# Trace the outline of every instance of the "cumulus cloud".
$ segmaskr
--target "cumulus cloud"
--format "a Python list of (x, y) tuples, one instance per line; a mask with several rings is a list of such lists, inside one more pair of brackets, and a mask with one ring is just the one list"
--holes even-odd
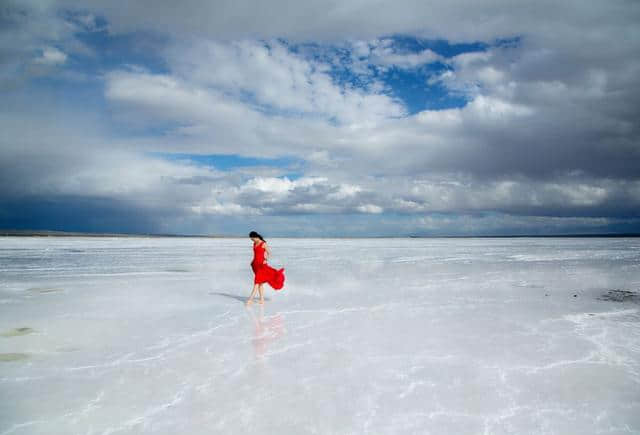
[(331, 65), (323, 62), (306, 59), (295, 54), (284, 44), (278, 40), (260, 41), (245, 40), (226, 42), (198, 40), (172, 46), (166, 50), (165, 55), (175, 74), (199, 86), (223, 90), (237, 97), (245, 96), (249, 98), (248, 104), (293, 117), (301, 115), (320, 116), (327, 119), (334, 118), (343, 123), (350, 123), (366, 120), (373, 122), (386, 118), (404, 116), (406, 111), (401, 103), (384, 94), (366, 92), (354, 87), (344, 88), (336, 85), (328, 73)]
[(43, 49), (41, 56), (35, 58), (33, 62), (39, 64), (50, 65), (54, 65), (63, 64), (67, 60), (67, 56), (65, 53), (54, 47), (47, 47)]
[(368, 44), (368, 50), (364, 51), (358, 48), (362, 46), (360, 40), (352, 44), (356, 47), (354, 53), (360, 56), (366, 56), (367, 61), (378, 65), (382, 65), (387, 67), (394, 66), (399, 68), (408, 69), (443, 60), (443, 56), (439, 55), (430, 49), (424, 49), (418, 52), (409, 52), (397, 50), (392, 39), (387, 38), (380, 40), (374, 40)]

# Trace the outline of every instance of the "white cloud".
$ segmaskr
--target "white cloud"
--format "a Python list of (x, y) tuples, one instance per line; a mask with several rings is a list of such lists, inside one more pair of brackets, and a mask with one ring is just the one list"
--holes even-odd
[(276, 39), (265, 42), (245, 40), (226, 42), (197, 40), (174, 45), (166, 50), (165, 55), (176, 74), (183, 79), (199, 86), (222, 90), (238, 98), (249, 97), (249, 105), (263, 106), (295, 115), (320, 116), (326, 119), (333, 118), (346, 123), (367, 120), (371, 122), (382, 118), (403, 116), (407, 111), (402, 104), (386, 95), (378, 93), (369, 93), (357, 88), (343, 88), (336, 85), (328, 73), (328, 65), (299, 57)]
[(384, 210), (383, 208), (377, 205), (373, 204), (365, 204), (363, 205), (357, 206), (356, 209), (360, 212), (365, 213), (378, 214), (383, 212)]
[[(224, 150), (252, 155), (263, 149), (292, 153), (308, 159), (312, 170), (323, 175), (292, 180), (274, 177), (257, 177), (230, 189), (221, 204), (235, 204), (269, 213), (384, 212), (418, 213), (496, 210), (508, 213), (527, 209), (529, 213), (604, 207), (617, 192), (634, 192), (621, 182), (608, 184), (606, 188), (595, 188), (599, 181), (578, 182), (562, 177), (574, 169), (545, 158), (546, 136), (552, 137), (564, 123), (563, 118), (549, 119), (544, 109), (549, 103), (537, 89), (555, 85), (544, 82), (516, 82), (509, 64), (504, 63), (504, 53), (497, 49), (480, 55), (458, 56), (453, 59), (458, 76), (446, 85), (471, 95), (471, 102), (463, 108), (424, 111), (401, 119), (389, 115), (371, 120), (369, 112), (354, 110), (351, 119), (343, 118), (343, 125), (333, 125), (325, 119), (310, 120), (291, 115), (262, 113), (254, 104), (226, 94), (224, 90), (247, 91), (258, 87), (260, 74), (241, 76), (232, 82), (219, 77), (214, 64), (204, 63), (212, 68), (198, 73), (182, 58), (174, 61), (181, 73), (173, 75), (154, 75), (141, 70), (119, 71), (108, 74), (107, 96), (113, 101), (149, 114), (151, 121), (157, 119), (190, 122), (177, 128), (170, 139), (190, 137), (202, 144), (190, 150), (200, 152)], [(252, 65), (253, 49), (266, 56), (257, 63), (276, 62), (260, 43), (243, 42), (240, 46), (231, 44), (222, 50), (217, 42), (216, 50), (233, 51), (235, 56), (246, 55), (247, 59), (230, 61), (231, 67), (241, 69), (238, 65)], [(291, 62), (296, 68), (281, 68), (285, 83), (294, 83), (296, 73), (313, 71), (313, 66), (305, 60), (281, 51), (278, 62)], [(288, 99), (289, 109), (306, 110), (313, 106), (312, 96), (319, 93), (318, 81), (310, 80), (295, 99)], [(546, 96), (561, 107), (572, 97), (569, 86), (562, 85)], [(536, 164), (561, 169), (548, 182), (535, 178)], [(411, 180), (429, 173), (434, 177), (426, 184), (411, 184)], [(381, 175), (379, 183), (361, 179), (373, 170)], [(481, 86), (471, 91), (464, 82), (473, 77)], [(215, 131), (225, 130), (224, 141), (230, 145), (221, 147)], [(341, 91), (332, 83), (327, 89), (330, 95)], [(532, 169), (531, 178), (514, 178), (514, 174), (525, 174)], [(219, 206), (212, 206), (208, 212), (225, 211)], [(399, 179), (407, 190), (397, 189)], [(542, 128), (542, 123), (551, 122), (551, 128)], [(270, 97), (264, 96), (260, 100), (266, 104)], [(255, 133), (249, 139), (247, 131)], [(496, 175), (501, 181), (491, 181)]]
[(534, 111), (533, 107), (528, 107), (522, 104), (514, 103), (496, 97), (479, 95), (471, 101), (465, 109), (472, 113), (479, 118), (496, 119), (504, 119), (508, 120), (513, 117), (518, 117), (532, 115)]
[(38, 57), (34, 59), (35, 63), (46, 65), (57, 65), (65, 63), (67, 59), (67, 55), (65, 53), (54, 47), (46, 47), (42, 50), (42, 54)]
[[(276, 195), (286, 195), (299, 184), (295, 181), (291, 181), (286, 178), (281, 179), (273, 177), (257, 177), (248, 181), (241, 189), (257, 190), (261, 192)], [(309, 183), (303, 183), (307, 185)]]
[[(367, 54), (368, 56), (367, 61), (377, 65), (390, 66), (395, 66), (401, 68), (408, 69), (443, 60), (444, 58), (428, 48), (418, 52), (398, 52), (394, 46), (392, 39), (384, 39), (372, 42), (372, 49)], [(364, 54), (364, 50), (360, 49), (359, 52)], [(360, 47), (357, 43), (353, 46)]]
[(330, 193), (326, 198), (341, 200), (346, 198), (354, 196), (363, 190), (360, 186), (348, 184), (341, 184), (336, 192)]
[(224, 203), (222, 204), (214, 202), (213, 203), (204, 205), (196, 205), (189, 208), (194, 213), (198, 215), (261, 215), (260, 210), (234, 203)]

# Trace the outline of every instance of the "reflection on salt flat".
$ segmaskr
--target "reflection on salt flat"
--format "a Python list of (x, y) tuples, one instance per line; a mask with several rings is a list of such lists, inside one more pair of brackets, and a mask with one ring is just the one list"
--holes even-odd
[(255, 357), (258, 359), (263, 358), (267, 352), (270, 345), (284, 335), (286, 332), (284, 325), (284, 316), (280, 313), (264, 317), (264, 307), (260, 305), (256, 307), (251, 307), (247, 309), (254, 323), (254, 335), (252, 341)]

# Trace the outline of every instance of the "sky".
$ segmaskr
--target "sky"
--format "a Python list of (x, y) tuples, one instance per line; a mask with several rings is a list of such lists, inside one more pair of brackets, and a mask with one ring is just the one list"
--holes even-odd
[(370, 1), (148, 1), (96, 0), (92, 2), (3, 0), (0, 11), (0, 228), (100, 232), (245, 235), (253, 229), (265, 236), (403, 236), (616, 233), (640, 230), (640, 1), (624, 1)]

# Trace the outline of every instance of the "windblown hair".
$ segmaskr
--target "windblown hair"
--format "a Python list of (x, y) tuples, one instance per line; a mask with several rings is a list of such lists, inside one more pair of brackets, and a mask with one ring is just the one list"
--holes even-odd
[(262, 236), (258, 233), (256, 231), (252, 231), (249, 233), (249, 237), (256, 237), (263, 241), (264, 242), (266, 242)]

